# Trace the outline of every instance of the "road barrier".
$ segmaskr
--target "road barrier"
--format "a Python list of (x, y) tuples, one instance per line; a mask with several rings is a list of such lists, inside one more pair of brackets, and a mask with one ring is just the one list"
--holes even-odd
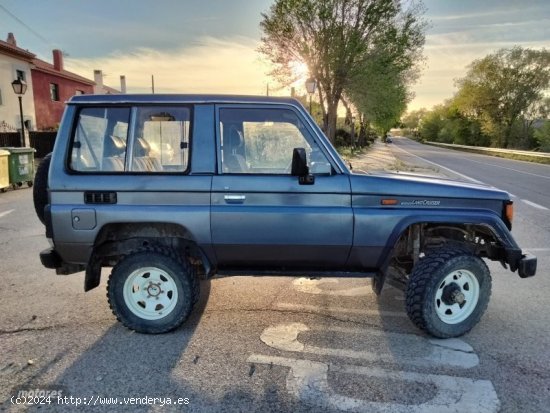
[(451, 149), (496, 156), (506, 158), (541, 163), (550, 164), (550, 153), (506, 149), (481, 147), (442, 143), (429, 141), (425, 141), (424, 143), (434, 146), (443, 147)]

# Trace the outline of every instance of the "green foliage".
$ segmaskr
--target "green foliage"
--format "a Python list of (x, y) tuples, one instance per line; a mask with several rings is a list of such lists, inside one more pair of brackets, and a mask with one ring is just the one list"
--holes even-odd
[(461, 114), (450, 100), (443, 105), (438, 105), (431, 111), (425, 114), (420, 123), (419, 133), (422, 138), (429, 141), (475, 146), (486, 146), (490, 143), (488, 137), (482, 133), (480, 124), (474, 119), (469, 118)]
[(423, 118), (428, 114), (428, 110), (422, 107), (421, 109), (414, 111), (409, 112), (404, 115), (401, 120), (403, 127), (414, 131), (418, 129)]
[[(420, 0), (413, 0), (406, 2), (412, 6), (405, 10), (399, 1), (391, 0), (275, 0), (268, 13), (262, 14), (263, 19), (260, 25), (264, 34), (260, 51), (276, 66), (271, 74), (284, 83), (289, 83), (295, 80), (291, 65), (301, 62), (307, 63), (311, 76), (317, 80), (325, 129), (330, 139), (335, 137), (338, 104), (345, 90), (349, 90), (352, 79), (364, 78), (366, 64), (381, 50), (388, 60), (401, 71), (412, 64), (414, 52), (418, 54), (423, 45), (425, 24), (421, 16), (423, 11), (418, 5)], [(356, 82), (353, 89), (362, 86)]]
[(480, 123), (483, 133), (490, 137), (492, 147), (516, 147), (526, 145), (529, 141), (529, 129), (517, 129), (517, 121), (525, 123), (532, 119), (544, 98), (544, 94), (550, 85), (550, 52), (544, 49), (540, 50), (533, 50), (516, 47), (511, 49), (502, 49), (479, 60), (474, 61), (469, 67), (467, 75), (457, 81), (458, 91), (454, 99), (454, 103), (463, 115), (471, 119), (475, 119)]
[(535, 129), (534, 133), (534, 137), (536, 141), (539, 150), (543, 152), (550, 152), (550, 121), (546, 120), (541, 127)]

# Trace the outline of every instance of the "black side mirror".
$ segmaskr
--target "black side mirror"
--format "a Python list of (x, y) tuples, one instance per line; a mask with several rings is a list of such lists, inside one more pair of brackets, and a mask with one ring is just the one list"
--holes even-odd
[(298, 176), (300, 185), (310, 185), (314, 183), (314, 176), (309, 174), (309, 168), (307, 164), (307, 159), (306, 152), (304, 148), (294, 148), (293, 151), (291, 174), (293, 176)]

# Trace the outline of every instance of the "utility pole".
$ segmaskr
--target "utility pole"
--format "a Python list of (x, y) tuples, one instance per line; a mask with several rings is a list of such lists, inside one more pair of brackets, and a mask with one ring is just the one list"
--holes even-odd
[(269, 87), (269, 83), (267, 83), (266, 88), (266, 96), (269, 96), (269, 91), (270, 93)]
[(152, 94), (155, 94), (154, 76), (155, 75), (151, 75), (151, 82), (152, 90)]

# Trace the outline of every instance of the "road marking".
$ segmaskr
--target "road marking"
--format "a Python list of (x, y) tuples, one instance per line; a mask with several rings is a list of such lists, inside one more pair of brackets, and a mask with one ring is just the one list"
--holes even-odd
[(524, 248), (525, 251), (534, 252), (549, 252), (550, 250), (550, 248)]
[[(262, 333), (260, 338), (268, 346), (280, 350), (327, 356), (352, 358), (371, 362), (378, 361), (425, 367), (430, 367), (446, 365), (454, 367), (471, 368), (479, 365), (479, 358), (473, 351), (472, 347), (460, 339), (426, 339), (418, 335), (389, 332), (365, 327), (352, 329), (348, 328), (331, 327), (319, 329), (312, 329), (302, 323), (287, 323), (268, 327)], [(300, 342), (298, 338), (300, 333), (312, 330), (345, 334), (358, 334), (382, 337), (390, 349), (389, 353), (381, 353), (365, 350), (338, 349), (314, 346)]]
[(12, 210), (9, 210), (4, 212), (0, 212), (0, 218), (1, 218), (8, 215), (13, 212), (14, 212), (13, 208)]
[(339, 307), (322, 307), (310, 305), (302, 305), (287, 303), (277, 303), (276, 306), (278, 309), (294, 311), (318, 313), (322, 314), (325, 313), (340, 313), (366, 316), (389, 317), (402, 317), (406, 318), (408, 316), (403, 312), (397, 312), (376, 310), (358, 309)]
[[(251, 354), (247, 361), (252, 363), (290, 367), (286, 380), (286, 387), (288, 392), (303, 403), (316, 407), (319, 411), (336, 410), (361, 413), (447, 413), (466, 412), (493, 413), (498, 411), (500, 404), (495, 389), (490, 381), (440, 375), (387, 370), (370, 366), (336, 365), (313, 361), (255, 354)], [(379, 402), (349, 397), (334, 392), (329, 384), (328, 377), (328, 371), (343, 374), (361, 375), (367, 376), (366, 381), (388, 380), (418, 383), (425, 386), (433, 386), (437, 388), (437, 393), (432, 399), (420, 404), (406, 404), (394, 402)]]
[(318, 280), (306, 278), (298, 278), (293, 281), (293, 285), (295, 289), (301, 292), (311, 294), (317, 294), (337, 296), (346, 296), (350, 297), (361, 296), (365, 296), (373, 294), (371, 286), (366, 286), (354, 287), (346, 289), (336, 290), (327, 290), (319, 288), (319, 285), (331, 283), (339, 283), (339, 280), (335, 279), (326, 279)]
[(393, 147), (395, 148), (406, 153), (423, 161), (436, 166), (442, 169), (446, 170), (463, 178), (471, 181), (475, 183), (487, 185), (484, 182), (477, 180), (466, 175), (460, 173), (449, 168), (428, 160), (412, 153), (400, 147), (396, 146)]
[(468, 161), (480, 164), (489, 166), (493, 166), (499, 168), (505, 169), (520, 173), (534, 176), (546, 179), (550, 179), (550, 176), (541, 175), (516, 169), (502, 166), (490, 163), (485, 162), (481, 162), (466, 158)]
[(530, 201), (528, 200), (522, 199), (523, 202), (535, 208), (543, 210), (549, 210), (548, 208)]

